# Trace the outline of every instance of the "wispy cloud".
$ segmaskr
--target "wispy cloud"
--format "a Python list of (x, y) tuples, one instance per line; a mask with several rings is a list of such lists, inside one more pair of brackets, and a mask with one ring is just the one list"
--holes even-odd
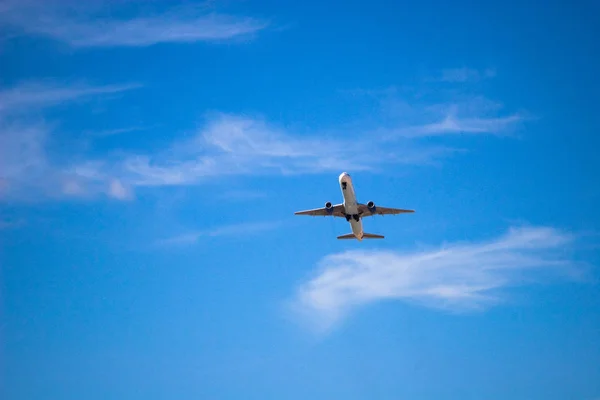
[(482, 71), (472, 68), (463, 67), (459, 68), (455, 68), (447, 69), (443, 70), (440, 77), (435, 79), (440, 81), (447, 82), (457, 82), (461, 83), (470, 82), (476, 82), (487, 78), (491, 78), (496, 76), (496, 70), (492, 68), (488, 68)]
[(454, 101), (447, 103), (435, 103), (418, 107), (402, 103), (398, 104), (393, 100), (389, 101), (389, 110), (394, 118), (394, 126), (382, 131), (389, 138), (396, 138), (400, 137), (411, 138), (466, 134), (510, 135), (533, 117), (524, 111), (512, 112), (503, 112), (503, 105), (481, 96), (461, 96)]
[(46, 80), (48, 81), (33, 81), (25, 82), (13, 87), (0, 90), (0, 114), (12, 113), (22, 110), (29, 111), (33, 107), (45, 107), (52, 106), (79, 99), (87, 99), (101, 95), (108, 94), (113, 94), (138, 88), (143, 85), (140, 84), (104, 85), (91, 85), (80, 82), (75, 82), (59, 83), (55, 81)]
[[(45, 196), (55, 197), (64, 195), (73, 196), (85, 196), (93, 192), (102, 193), (121, 199), (129, 198), (125, 193), (126, 187), (120, 188), (111, 177), (85, 175), (85, 165), (70, 170), (69, 160), (60, 160), (61, 155), (49, 154), (48, 149), (53, 138), (53, 126), (47, 122), (34, 111), (79, 100), (86, 100), (107, 94), (113, 94), (139, 87), (133, 84), (95, 86), (81, 83), (65, 84), (61, 85), (52, 81), (30, 82), (0, 90), (0, 197), (23, 198)], [(63, 151), (68, 155), (74, 155), (68, 151)]]
[[(218, 176), (241, 176), (337, 173), (341, 170), (366, 171), (381, 171), (384, 166), (397, 164), (418, 165), (430, 165), (460, 150), (441, 145), (422, 144), (407, 136), (424, 136), (423, 132), (407, 134), (402, 133), (401, 129), (389, 131), (386, 138), (379, 132), (371, 134), (358, 131), (354, 132), (303, 135), (272, 124), (262, 118), (221, 113), (208, 115), (206, 122), (191, 139), (177, 140), (166, 148), (154, 152), (105, 155), (101, 157), (87, 158), (82, 155), (66, 154), (60, 168), (48, 162), (45, 143), (48, 129), (33, 130), (30, 135), (23, 135), (17, 130), (0, 133), (9, 144), (14, 158), (6, 158), (12, 167), (6, 170), (18, 169), (21, 183), (42, 182), (53, 182), (60, 185), (60, 192), (71, 196), (84, 196), (94, 193), (104, 193), (119, 200), (133, 198), (136, 187), (178, 186), (199, 184)], [(42, 172), (54, 175), (52, 179), (42, 179)], [(425, 126), (421, 128), (430, 136), (433, 130)], [(32, 165), (27, 169), (22, 168), (25, 160)], [(19, 182), (12, 173), (12, 185)], [(471, 120), (472, 130), (478, 127)], [(20, 144), (23, 140), (27, 140), (26, 145)]]
[(133, 127), (121, 128), (109, 129), (100, 131), (96, 131), (88, 132), (89, 136), (93, 137), (100, 138), (110, 137), (127, 133), (143, 131), (151, 128), (150, 127), (132, 126)]
[(119, 200), (131, 200), (133, 196), (131, 189), (123, 185), (121, 181), (117, 179), (112, 179), (109, 184), (108, 192), (109, 196)]
[(318, 328), (326, 331), (332, 328), (355, 309), (368, 304), (388, 299), (401, 300), (447, 311), (464, 311), (483, 310), (506, 299), (504, 289), (515, 286), (540, 282), (553, 278), (578, 279), (582, 271), (577, 263), (568, 257), (568, 251), (575, 241), (573, 235), (548, 227), (520, 227), (510, 229), (507, 234), (486, 242), (448, 244), (439, 249), (418, 251), (364, 250), (354, 250), (328, 256), (319, 262), (319, 269), (315, 277), (301, 285), (294, 300), (294, 311)]
[(508, 116), (496, 118), (468, 118), (460, 119), (453, 116), (449, 115), (441, 122), (425, 125), (416, 130), (417, 134), (431, 135), (451, 133), (504, 133), (508, 127), (524, 120), (519, 114), (514, 114)]
[(290, 167), (294, 171), (293, 160), (303, 160), (307, 168), (317, 168), (333, 156), (321, 150), (314, 154), (305, 147), (318, 148), (317, 142), (298, 140), (268, 127), (264, 122), (225, 115), (210, 121), (193, 140), (174, 143), (169, 149), (146, 155), (134, 154), (117, 157), (104, 156), (97, 160), (67, 151), (52, 155), (48, 153), (52, 127), (42, 121), (26, 117), (13, 118), (15, 113), (28, 111), (33, 104), (53, 105), (104, 91), (96, 88), (89, 90), (31, 85), (21, 88), (16, 88), (0, 92), (7, 112), (0, 115), (0, 179), (2, 183), (0, 195), (14, 197), (27, 197), (27, 192), (38, 198), (40, 193), (54, 197), (62, 195), (84, 197), (100, 193), (122, 200), (132, 199), (134, 186), (185, 185), (199, 183), (203, 178), (231, 174), (245, 175), (256, 173), (261, 169)]
[(265, 222), (257, 222), (236, 224), (217, 227), (209, 229), (190, 232), (158, 241), (158, 244), (163, 245), (187, 245), (195, 243), (204, 238), (227, 236), (245, 236), (252, 235), (270, 230), (275, 229), (281, 225), (281, 222), (271, 221)]
[(527, 119), (523, 115), (517, 113), (500, 117), (478, 117), (466, 118), (460, 117), (450, 114), (446, 115), (441, 121), (427, 124), (395, 129), (390, 133), (394, 136), (414, 137), (441, 136), (451, 134), (487, 134), (504, 135), (509, 133)]
[(13, 123), (3, 120), (0, 115), (0, 180), (3, 182), (0, 194), (7, 193), (17, 187), (27, 190), (30, 185), (37, 180), (41, 183), (45, 182), (43, 174), (48, 167), (48, 162), (45, 150), (45, 145), (47, 138), (47, 127), (43, 124), (20, 125), (19, 123)]
[[(37, 188), (48, 194), (87, 197), (101, 194), (120, 200), (134, 199), (136, 190), (142, 187), (197, 185), (219, 176), (241, 176), (337, 173), (342, 170), (383, 172), (389, 165), (432, 165), (451, 155), (465, 150), (425, 141), (424, 137), (453, 135), (459, 133), (505, 135), (511, 132), (526, 120), (523, 113), (500, 114), (502, 105), (480, 96), (454, 96), (452, 102), (422, 100), (398, 109), (396, 105), (403, 94), (397, 90), (386, 90), (381, 93), (369, 93), (370, 96), (384, 96), (388, 104), (381, 106), (381, 118), (350, 129), (333, 128), (326, 131), (296, 132), (283, 125), (277, 125), (260, 116), (212, 112), (206, 115), (205, 122), (193, 133), (159, 149), (133, 152), (96, 152), (93, 157), (76, 151), (60, 151), (58, 146), (53, 146), (54, 153), (49, 154), (52, 127), (30, 118), (15, 119), (11, 117), (25, 115), (32, 110), (77, 101), (128, 91), (140, 86), (133, 84), (95, 86), (81, 83), (61, 85), (47, 81), (26, 83), (0, 91), (0, 141), (3, 145), (0, 176), (0, 195)], [(117, 129), (104, 135), (129, 131)]]
[(536, 118), (524, 110), (510, 110), (503, 104), (488, 98), (482, 94), (455, 88), (449, 89), (437, 85), (433, 88), (424, 85), (416, 88), (393, 86), (377, 90), (357, 89), (343, 92), (358, 100), (369, 100), (367, 107), (372, 108), (374, 102), (379, 106), (379, 110), (372, 119), (371, 125), (376, 125), (375, 129), (368, 129), (367, 134), (387, 141), (410, 138), (412, 144), (420, 138), (448, 136), (459, 134), (471, 134), (504, 136), (511, 135), (526, 123)]
[(334, 172), (344, 169), (356, 171), (374, 170), (386, 164), (425, 164), (452, 151), (443, 147), (421, 147), (417, 145), (406, 143), (393, 147), (360, 134), (353, 135), (347, 132), (344, 137), (319, 135), (307, 136), (289, 132), (282, 128), (271, 125), (263, 119), (222, 113), (213, 115), (193, 139), (176, 143), (166, 151), (151, 155), (131, 155), (116, 167), (128, 182), (136, 186), (186, 185), (199, 183), (214, 176), (275, 174), (289, 175)]
[(245, 175), (276, 172), (283, 174), (310, 173), (337, 170), (341, 168), (360, 170), (370, 169), (378, 156), (383, 156), (380, 152), (370, 153), (369, 149), (374, 145), (362, 141), (347, 142), (340, 146), (339, 140), (320, 137), (309, 137), (292, 134), (283, 129), (271, 125), (262, 119), (228, 114), (217, 114), (208, 119), (207, 123), (193, 139), (176, 143), (165, 152), (152, 155), (134, 155), (127, 157), (120, 167), (127, 179), (137, 186), (176, 185), (197, 183), (205, 178), (222, 175)]
[[(0, 17), (8, 24), (18, 27), (28, 34), (41, 35), (65, 42), (74, 47), (108, 47), (117, 46), (140, 47), (163, 43), (184, 43), (204, 41), (220, 41), (246, 37), (264, 29), (269, 25), (268, 21), (250, 17), (227, 15), (209, 11), (209, 6), (179, 6), (151, 14), (137, 15), (130, 15), (125, 7), (120, 13), (118, 7), (111, 6), (111, 17), (106, 17), (106, 9), (90, 2), (81, 4), (69, 3), (25, 3), (19, 7), (15, 1), (8, 1), (12, 6), (5, 6), (4, 12), (0, 12)], [(112, 17), (116, 14), (122, 17)]]

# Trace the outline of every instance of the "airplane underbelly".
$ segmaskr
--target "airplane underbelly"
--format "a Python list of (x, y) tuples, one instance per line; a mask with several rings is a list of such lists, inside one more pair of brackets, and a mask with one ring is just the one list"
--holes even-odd
[(346, 213), (349, 214), (353, 215), (358, 213), (358, 208), (356, 204), (346, 203), (345, 202), (344, 206)]
[(352, 220), (350, 223), (352, 231), (356, 236), (361, 237), (362, 237), (363, 230), (362, 225), (362, 221), (358, 221)]
[(357, 214), (358, 212), (358, 205), (356, 199), (356, 198), (352, 189), (349, 189), (348, 191), (344, 193), (344, 207), (347, 214)]

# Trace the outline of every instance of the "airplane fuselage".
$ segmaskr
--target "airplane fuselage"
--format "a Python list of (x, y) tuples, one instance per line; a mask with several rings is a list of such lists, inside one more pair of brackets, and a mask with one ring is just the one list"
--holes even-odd
[(358, 240), (362, 240), (364, 232), (363, 229), (362, 221), (358, 213), (359, 212), (357, 199), (350, 175), (344, 172), (339, 177), (339, 182), (343, 197), (343, 204), (346, 216), (346, 219), (350, 224), (352, 232)]

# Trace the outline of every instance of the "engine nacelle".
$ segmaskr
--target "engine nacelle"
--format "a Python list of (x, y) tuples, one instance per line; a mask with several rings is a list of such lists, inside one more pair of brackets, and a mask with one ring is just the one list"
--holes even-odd
[(372, 212), (374, 212), (376, 209), (375, 203), (373, 201), (369, 201), (367, 204), (368, 209)]
[(330, 213), (333, 212), (333, 207), (331, 202), (326, 202), (325, 206), (326, 210)]

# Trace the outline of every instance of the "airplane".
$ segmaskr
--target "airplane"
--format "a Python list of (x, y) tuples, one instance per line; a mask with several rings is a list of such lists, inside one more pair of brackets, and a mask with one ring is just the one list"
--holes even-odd
[(343, 197), (343, 203), (333, 205), (328, 201), (323, 208), (300, 211), (293, 213), (297, 215), (322, 216), (344, 217), (351, 227), (352, 233), (342, 235), (337, 237), (337, 239), (356, 239), (360, 241), (364, 239), (384, 239), (383, 235), (367, 233), (363, 232), (362, 218), (375, 215), (392, 215), (404, 213), (414, 213), (414, 210), (382, 207), (376, 206), (374, 202), (370, 201), (366, 204), (358, 203), (355, 192), (351, 176), (347, 172), (343, 172), (338, 178)]

